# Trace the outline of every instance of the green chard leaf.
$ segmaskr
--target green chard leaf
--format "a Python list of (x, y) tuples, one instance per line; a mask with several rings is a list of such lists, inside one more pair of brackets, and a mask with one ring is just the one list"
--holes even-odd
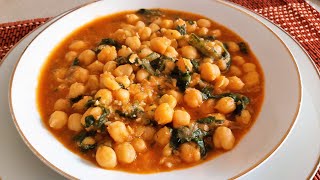
[(197, 60), (193, 59), (192, 58), (191, 62), (193, 66), (193, 71), (195, 72), (199, 72), (199, 62)]
[(79, 101), (83, 98), (83, 95), (80, 95), (74, 98), (70, 98), (70, 102), (73, 104), (78, 102)]
[(202, 124), (207, 124), (222, 125), (224, 122), (224, 120), (219, 120), (217, 119), (213, 116), (207, 116), (209, 117), (202, 118), (197, 120), (197, 123)]
[(88, 115), (90, 116), (86, 116), (85, 119), (85, 127), (87, 128), (91, 126), (95, 123), (95, 117), (94, 119), (93, 115)]
[(176, 28), (176, 30), (182, 35), (186, 35), (187, 33), (186, 29), (186, 25), (184, 24), (180, 26), (179, 24)]
[(72, 65), (73, 66), (79, 66), (80, 65), (80, 61), (79, 61), (78, 57), (76, 57), (73, 62)]
[(248, 54), (249, 52), (248, 48), (246, 44), (247, 43), (241, 42), (239, 42), (238, 45), (240, 49), (240, 53), (241, 52), (245, 54)]
[(157, 9), (147, 9), (141, 8), (143, 9), (140, 9), (136, 12), (137, 14), (142, 15), (147, 17), (156, 16), (162, 16), (163, 13), (159, 10)]

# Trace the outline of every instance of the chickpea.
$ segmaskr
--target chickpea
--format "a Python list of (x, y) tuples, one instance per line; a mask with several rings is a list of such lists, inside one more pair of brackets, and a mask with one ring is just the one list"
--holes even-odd
[(133, 69), (131, 65), (129, 64), (123, 64), (125, 65), (121, 65), (116, 68), (113, 72), (113, 75), (117, 77), (127, 75), (125, 76), (130, 76), (133, 71)]
[(176, 106), (177, 102), (176, 98), (175, 97), (171, 95), (166, 94), (164, 95), (160, 98), (159, 104), (160, 102), (160, 104), (164, 103), (168, 103), (171, 108), (174, 108)]
[(113, 97), (111, 91), (110, 91), (107, 89), (101, 89), (95, 94), (94, 98), (97, 99), (99, 99), (99, 102), (104, 105), (108, 105), (113, 101)]
[(136, 152), (134, 148), (130, 143), (126, 142), (120, 144), (115, 147), (115, 151), (119, 162), (121, 163), (128, 164), (132, 163), (136, 158)]
[(69, 45), (69, 49), (75, 51), (79, 51), (84, 49), (87, 48), (88, 44), (87, 46), (87, 42), (86, 44), (85, 42), (80, 40), (77, 40), (75, 41), (71, 44)]
[(240, 49), (237, 43), (233, 42), (228, 42), (226, 43), (229, 51), (232, 52), (238, 52)]
[(246, 86), (251, 87), (252, 87), (259, 84), (260, 83), (259, 74), (257, 72), (253, 71), (254, 72), (249, 72), (242, 77), (242, 79)]
[(69, 76), (67, 77), (67, 81), (71, 83), (79, 82), (80, 83), (84, 83), (88, 80), (89, 72), (88, 70), (78, 66), (74, 67), (71, 67), (69, 72)]
[(200, 109), (200, 111), (204, 114), (209, 114), (214, 112), (215, 102), (215, 100), (211, 99), (209, 99), (205, 101), (201, 104)]
[(240, 56), (234, 56), (232, 59), (232, 63), (238, 66), (240, 66), (244, 64), (245, 62), (244, 58)]
[(174, 111), (172, 107), (167, 103), (163, 103), (161, 104), (160, 104), (157, 108), (155, 112), (155, 118), (154, 116), (155, 120), (159, 123), (157, 124), (163, 125), (171, 122), (172, 120)]
[(88, 80), (86, 84), (86, 89), (90, 90), (95, 91), (98, 89), (99, 89), (99, 81), (98, 76), (94, 75), (89, 75)]
[(83, 128), (82, 123), (81, 125), (81, 121), (82, 115), (78, 113), (74, 113), (70, 115), (68, 119), (68, 129), (74, 131), (78, 132), (82, 130)]
[(218, 60), (217, 60), (215, 64), (218, 66), (221, 71), (225, 71), (227, 69), (227, 65), (226, 61), (225, 61), (221, 59), (220, 59)]
[(84, 85), (81, 83), (73, 83), (70, 87), (68, 97), (71, 98), (75, 98), (79, 96), (84, 94), (86, 89)]
[(236, 121), (242, 124), (247, 125), (249, 124), (251, 119), (251, 115), (249, 111), (247, 110), (242, 110), (240, 115), (237, 115), (236, 117)]
[(153, 127), (149, 126), (145, 126), (147, 127), (144, 127), (143, 134), (142, 133), (141, 138), (145, 140), (145, 141), (149, 141), (153, 140), (154, 136), (156, 132), (156, 131)]
[(130, 81), (128, 77), (129, 76), (119, 76), (121, 77), (117, 77), (115, 78), (116, 82), (117, 82), (122, 85), (126, 88), (128, 88), (129, 87), (131, 82)]
[(187, 163), (191, 163), (199, 161), (201, 158), (200, 150), (198, 146), (193, 142), (187, 142), (189, 143), (184, 143), (180, 146), (179, 150), (180, 154), (179, 154), (181, 159), (185, 162)]
[(171, 40), (165, 37), (158, 37), (151, 39), (150, 43), (151, 47), (152, 50), (161, 54), (164, 54), (166, 50), (170, 45), (171, 44)]
[(149, 76), (148, 70), (147, 72), (145, 69), (141, 69), (137, 72), (136, 77), (137, 81), (140, 83), (144, 80), (148, 78)]
[(172, 29), (173, 27), (173, 21), (171, 20), (164, 19), (166, 20), (162, 20), (160, 26), (161, 28)]
[(141, 153), (148, 151), (147, 150), (147, 146), (144, 140), (140, 138), (135, 138), (134, 140), (133, 138), (132, 144), (136, 152)]
[(134, 95), (134, 99), (135, 101), (142, 102), (146, 100), (148, 96), (149, 95), (144, 92), (138, 92), (138, 93)]
[(218, 113), (214, 113), (209, 115), (212, 116), (216, 118), (217, 119), (222, 120), (226, 120), (226, 118), (224, 114)]
[(232, 65), (231, 64), (230, 69), (229, 71), (230, 75), (237, 76), (242, 76), (242, 72), (240, 68), (236, 66)]
[(175, 110), (173, 116), (173, 126), (174, 128), (178, 128), (182, 126), (186, 126), (189, 125), (191, 117), (190, 117), (189, 113), (183, 110)]
[(178, 39), (178, 43), (179, 47), (189, 46), (188, 40), (185, 38), (180, 38), (182, 39)]
[(199, 55), (196, 49), (192, 46), (188, 45), (189, 46), (183, 46), (181, 49), (182, 57), (190, 59), (197, 59), (195, 58), (199, 57)]
[(126, 19), (128, 23), (133, 24), (139, 20), (139, 17), (135, 14), (128, 14), (127, 16), (126, 14)]
[(152, 32), (156, 32), (156, 31), (160, 30), (160, 29), (159, 25), (155, 23), (151, 23), (149, 26), (152, 31)]
[(82, 141), (81, 143), (84, 145), (94, 145), (96, 142), (94, 138), (92, 137), (85, 137)]
[(82, 99), (72, 105), (72, 109), (78, 112), (83, 112), (81, 111), (85, 110), (85, 105), (88, 101), (92, 99), (91, 96), (84, 96)]
[(111, 90), (117, 90), (121, 88), (121, 87), (117, 82), (114, 77), (114, 76), (109, 73), (103, 73), (105, 74), (101, 74), (100, 77), (100, 85), (101, 83), (102, 87), (106, 87)]
[(69, 109), (71, 105), (69, 100), (60, 98), (60, 99), (57, 100), (54, 105), (54, 110), (57, 111), (65, 111)]
[(183, 72), (193, 71), (192, 70), (193, 66), (190, 60), (185, 58), (179, 58), (177, 62), (178, 69)]
[(110, 46), (109, 45), (105, 46), (99, 53), (98, 56), (98, 60), (103, 63), (107, 63), (106, 62), (115, 60), (117, 57), (117, 52), (115, 47), (114, 46)]
[(186, 23), (186, 25), (187, 33), (191, 33), (195, 31), (197, 27), (197, 22), (195, 21), (188, 21), (188, 23)]
[(252, 63), (246, 63), (242, 65), (242, 68), (245, 73), (252, 72), (256, 71), (256, 65)]
[(203, 99), (202, 101), (202, 96), (200, 91), (196, 89), (192, 88), (187, 88), (189, 89), (186, 89), (184, 97), (184, 101), (189, 107), (194, 108), (199, 107), (202, 103)]
[(138, 55), (140, 58), (144, 58), (151, 54), (153, 51), (149, 48), (143, 48), (138, 54)]
[(130, 95), (128, 90), (122, 89), (118, 89), (120, 90), (116, 90), (114, 93), (114, 95), (115, 99), (121, 101), (123, 103), (128, 103), (130, 100)]
[(232, 112), (236, 109), (236, 105), (233, 98), (229, 97), (224, 97), (220, 99), (216, 104), (215, 109), (217, 109), (220, 113), (227, 114)]
[(115, 61), (109, 61), (104, 65), (103, 70), (103, 72), (107, 72), (106, 71), (108, 72), (112, 72), (115, 68), (116, 70), (117, 64)]
[(217, 29), (213, 30), (208, 34), (215, 36), (217, 38), (221, 36), (222, 34), (221, 30)]
[(175, 48), (171, 46), (169, 46), (166, 50), (164, 54), (164, 55), (168, 57), (173, 58), (177, 57), (179, 55)]
[(171, 134), (171, 130), (167, 127), (165, 126), (162, 128), (155, 134), (154, 139), (159, 145), (164, 146), (170, 142)]
[(242, 81), (241, 79), (236, 76), (233, 76), (228, 78), (229, 82), (228, 86), (226, 87), (232, 91), (237, 91), (241, 90), (244, 86), (245, 85)]
[(181, 38), (181, 35), (179, 31), (175, 30), (172, 30), (170, 29), (168, 30), (163, 33), (164, 35), (165, 36), (170, 39), (177, 39)]
[(182, 93), (179, 92), (174, 90), (170, 90), (166, 93), (169, 95), (172, 95), (177, 101), (177, 103), (182, 103), (183, 101), (183, 97)]
[(126, 37), (130, 37), (132, 36), (132, 32), (128, 30), (123, 29), (119, 29), (111, 36), (113, 36), (115, 40), (122, 44), (124, 44), (126, 39), (128, 38)]
[(129, 47), (134, 51), (138, 50), (140, 48), (141, 44), (139, 37), (135, 36), (131, 37), (128, 37), (125, 42), (125, 44)]
[(197, 30), (197, 34), (200, 36), (204, 36), (208, 34), (209, 31), (208, 28), (204, 27), (202, 27)]
[(99, 146), (96, 153), (96, 160), (99, 165), (104, 168), (114, 168), (117, 164), (117, 157), (115, 152), (111, 147), (105, 146)]
[(229, 83), (229, 79), (224, 76), (220, 76), (215, 79), (215, 83), (214, 87), (217, 88), (223, 89), (227, 87)]
[(138, 21), (135, 25), (136, 29), (139, 30), (145, 27), (146, 26), (144, 22), (142, 21)]
[(205, 19), (200, 19), (197, 21), (197, 25), (200, 27), (204, 27), (209, 28), (211, 26), (211, 22), (209, 20)]
[(129, 137), (129, 133), (124, 123), (120, 121), (116, 121), (112, 123), (107, 127), (108, 132), (115, 142), (121, 143), (126, 141)]
[(80, 55), (78, 57), (79, 61), (81, 65), (85, 65), (86, 66), (90, 64), (95, 60), (96, 56), (94, 51), (88, 49), (80, 53)]
[(128, 55), (132, 54), (132, 52), (131, 48), (127, 47), (123, 45), (122, 44), (122, 48), (118, 51), (118, 56), (125, 57), (130, 56)]
[(215, 131), (213, 137), (213, 142), (215, 147), (217, 148), (221, 148), (225, 150), (229, 150), (233, 148), (235, 141), (235, 140), (234, 136), (232, 132), (229, 128), (223, 126), (219, 126)]
[(140, 39), (144, 41), (149, 39), (151, 35), (152, 31), (150, 27), (145, 27), (141, 29), (140, 28), (138, 33), (140, 37)]
[(67, 114), (65, 112), (61, 111), (54, 111), (51, 115), (49, 119), (49, 126), (52, 128), (57, 130), (62, 128), (66, 125), (68, 118)]
[(88, 66), (87, 65), (87, 69), (92, 73), (90, 74), (99, 74), (103, 72), (104, 64), (99, 61), (95, 61)]
[(91, 115), (95, 118), (93, 119), (97, 119), (95, 120), (99, 119), (100, 115), (101, 117), (102, 111), (101, 107), (93, 107), (90, 111), (88, 115)]
[(221, 75), (221, 73), (219, 67), (217, 65), (209, 63), (202, 63), (200, 66), (200, 70), (201, 78), (205, 80), (210, 82), (215, 80), (215, 79)]
[(74, 51), (69, 51), (69, 52), (65, 54), (65, 58), (67, 62), (73, 62), (76, 57), (77, 57), (78, 53)]

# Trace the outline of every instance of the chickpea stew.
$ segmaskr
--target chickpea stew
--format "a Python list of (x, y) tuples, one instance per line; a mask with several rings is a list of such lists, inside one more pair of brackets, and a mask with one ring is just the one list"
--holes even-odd
[(200, 15), (177, 11), (161, 9), (141, 9), (137, 11), (127, 11), (100, 18), (81, 27), (61, 42), (51, 53), (40, 75), (37, 95), (39, 111), (46, 126), (60, 142), (73, 152), (103, 168), (138, 173), (152, 173), (190, 167), (196, 165), (234, 148), (255, 121), (262, 105), (264, 94), (264, 81), (262, 69), (247, 43), (232, 31)]

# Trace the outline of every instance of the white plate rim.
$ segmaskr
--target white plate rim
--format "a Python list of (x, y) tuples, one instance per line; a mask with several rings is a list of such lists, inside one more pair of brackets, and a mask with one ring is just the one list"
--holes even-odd
[[(275, 36), (281, 42), (288, 52), (295, 66), (297, 73), (299, 81), (299, 102), (296, 108), (295, 114), (290, 126), (287, 130), (285, 134), (273, 149), (257, 162), (250, 167), (229, 179), (235, 179), (240, 177), (250, 172), (261, 165), (277, 151), (285, 141), (288, 137), (293, 128), (297, 121), (300, 112), (302, 99), (302, 86), (301, 77), (298, 65), (293, 56), (291, 50), (287, 46), (283, 40), (281, 40), (279, 36), (270, 28), (263, 23), (258, 19), (237, 7), (238, 5), (234, 3), (230, 2), (225, 2), (221, 0), (216, 1), (238, 11), (248, 16), (261, 24)], [(46, 27), (37, 34), (26, 47), (21, 54), (17, 61), (15, 65), (10, 79), (9, 90), (9, 102), (10, 112), (16, 128), (18, 131), (24, 142), (35, 155), (48, 166), (60, 174), (67, 178), (72, 179), (78, 179), (71, 175), (60, 169), (51, 163), (36, 150), (24, 135), (19, 126), (16, 120), (13, 110), (12, 106), (11, 95), (12, 83), (16, 69), (19, 63), (22, 56), (31, 43), (44, 31), (54, 23), (70, 13), (76, 10), (101, 0), (95, 0), (95, 1), (87, 3), (71, 9), (62, 13), (55, 17), (59, 17), (56, 19), (52, 18), (53, 21)], [(309, 55), (306, 53), (311, 61), (320, 78), (320, 74), (314, 63), (311, 59)], [(7, 55), (11, 52), (17, 44), (21, 42), (25, 38), (22, 38), (7, 54), (3, 59), (5, 59)], [(301, 47), (300, 43), (296, 43), (304, 50), (305, 53), (305, 49)], [(229, 3), (236, 5), (232, 7)], [(37, 28), (30, 32), (30, 33), (37, 29)], [(265, 19), (269, 21), (266, 17)], [(41, 27), (42, 25), (38, 26)], [(320, 164), (320, 158), (319, 161)]]

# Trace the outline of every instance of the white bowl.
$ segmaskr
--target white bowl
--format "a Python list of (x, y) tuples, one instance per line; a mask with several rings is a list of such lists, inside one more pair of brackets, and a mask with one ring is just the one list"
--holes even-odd
[[(290, 52), (281, 40), (269, 29), (260, 22), (242, 11), (231, 7), (219, 1), (205, 0), (198, 1), (194, 0), (175, 1), (169, 0), (114, 0), (112, 1), (100, 1), (92, 3), (71, 12), (61, 18), (47, 28), (34, 39), (22, 55), (14, 71), (9, 89), (10, 106), (15, 125), (26, 144), (43, 162), (66, 177), (75, 178), (106, 179), (110, 178), (127, 179), (161, 179), (165, 178), (204, 179), (217, 179), (236, 178), (254, 169), (274, 153), (284, 141), (294, 124), (300, 108), (302, 90), (298, 68)], [(143, 175), (103, 169), (91, 163), (84, 160), (64, 147), (46, 128), (43, 124), (37, 109), (36, 98), (36, 91), (40, 70), (53, 48), (69, 34), (79, 27), (99, 17), (125, 10), (134, 10), (141, 8), (166, 8), (191, 12), (201, 14), (233, 30), (248, 42), (252, 50), (257, 57), (264, 71), (265, 79), (265, 97), (262, 109), (256, 122), (250, 130), (234, 149), (209, 161), (194, 167), (175, 171)]]

